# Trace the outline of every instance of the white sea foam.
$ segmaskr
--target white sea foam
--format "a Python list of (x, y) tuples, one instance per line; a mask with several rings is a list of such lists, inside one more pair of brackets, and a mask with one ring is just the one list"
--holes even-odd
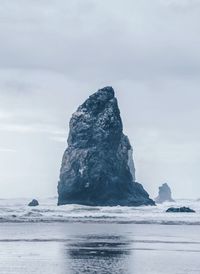
[[(175, 203), (166, 203), (162, 205), (155, 206), (129, 207), (123, 207), (119, 206), (115, 207), (92, 207), (77, 205), (56, 206), (57, 198), (41, 199), (40, 201), (40, 206), (31, 208), (27, 206), (29, 200), (25, 199), (5, 199), (0, 200), (0, 222), (89, 222), (122, 223), (154, 224), (162, 224), (173, 225), (177, 224), (200, 225), (200, 202), (193, 200), (179, 200)], [(166, 209), (173, 206), (176, 207), (186, 206), (194, 209), (197, 213), (166, 213)]]

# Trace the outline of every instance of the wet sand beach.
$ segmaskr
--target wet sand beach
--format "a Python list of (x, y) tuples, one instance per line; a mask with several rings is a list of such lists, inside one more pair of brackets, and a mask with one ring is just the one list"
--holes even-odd
[(200, 253), (200, 226), (196, 225), (167, 225), (137, 224), (118, 224), (66, 223), (47, 223), (1, 223), (0, 230), (0, 274), (30, 274), (34, 273), (63, 274), (96, 273), (129, 274), (188, 274), (199, 273), (200, 265), (199, 257)]

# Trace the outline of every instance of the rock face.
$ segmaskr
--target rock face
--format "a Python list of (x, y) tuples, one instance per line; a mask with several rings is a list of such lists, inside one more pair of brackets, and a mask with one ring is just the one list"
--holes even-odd
[(128, 165), (130, 169), (131, 174), (133, 178), (134, 183), (136, 180), (135, 169), (135, 165), (133, 159), (133, 149), (131, 148), (128, 152)]
[(77, 204), (97, 206), (117, 206), (115, 205), (128, 206), (155, 205), (154, 201), (150, 199), (148, 194), (143, 188), (141, 184), (135, 182), (135, 170), (132, 155), (132, 149), (128, 137), (123, 134), (123, 127), (117, 100), (112, 87), (105, 87), (92, 95), (83, 103), (73, 115), (70, 122), (70, 131), (68, 139), (68, 147), (65, 152), (63, 158), (60, 173), (60, 180), (58, 184), (58, 205), (71, 204)]
[(28, 205), (28, 206), (33, 207), (39, 206), (39, 202), (35, 199), (33, 199)]
[(168, 213), (172, 212), (170, 213), (195, 213), (195, 211), (187, 207), (175, 208), (171, 207), (173, 208), (169, 208), (166, 212)]
[(174, 200), (172, 198), (171, 190), (169, 186), (167, 185), (169, 184), (164, 183), (166, 184), (164, 184), (160, 187), (159, 188), (159, 194), (157, 198), (155, 199), (156, 203), (172, 202), (174, 202)]

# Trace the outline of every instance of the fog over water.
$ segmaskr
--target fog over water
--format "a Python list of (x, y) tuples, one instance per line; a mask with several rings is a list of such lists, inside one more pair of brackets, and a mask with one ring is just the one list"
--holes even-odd
[(129, 137), (133, 146), (137, 180), (143, 184), (152, 197), (156, 196), (158, 186), (165, 182), (169, 184), (175, 198), (200, 197), (199, 173), (200, 151), (199, 103), (200, 99), (200, 63), (199, 46), (200, 34), (199, 23), (200, 2), (196, 0), (157, 0), (153, 1), (143, 0), (111, 1), (70, 0), (46, 1), (20, 0), (10, 1), (2, 0), (0, 10), (0, 135), (0, 198), (55, 196), (62, 155), (66, 146), (69, 119), (78, 106), (91, 94), (103, 86), (110, 85), (115, 89), (124, 123), (124, 131)]

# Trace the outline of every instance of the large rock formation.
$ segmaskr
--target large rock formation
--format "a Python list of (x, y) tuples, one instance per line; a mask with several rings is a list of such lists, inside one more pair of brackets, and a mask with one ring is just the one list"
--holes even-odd
[(128, 139), (123, 133), (123, 127), (117, 101), (112, 87), (105, 87), (92, 95), (83, 103), (73, 115), (70, 122), (70, 131), (68, 141), (68, 147), (64, 154), (60, 174), (60, 180), (58, 184), (58, 195), (59, 193), (58, 205), (69, 204), (79, 204), (97, 206), (114, 206), (118, 205), (127, 206), (154, 205), (155, 203), (150, 199), (148, 194), (143, 188), (141, 184), (135, 182), (135, 170), (132, 158), (132, 148)]
[(159, 194), (157, 198), (155, 199), (156, 203), (172, 202), (174, 202), (174, 200), (172, 198), (171, 190), (167, 183), (163, 184), (160, 188), (159, 186)]

